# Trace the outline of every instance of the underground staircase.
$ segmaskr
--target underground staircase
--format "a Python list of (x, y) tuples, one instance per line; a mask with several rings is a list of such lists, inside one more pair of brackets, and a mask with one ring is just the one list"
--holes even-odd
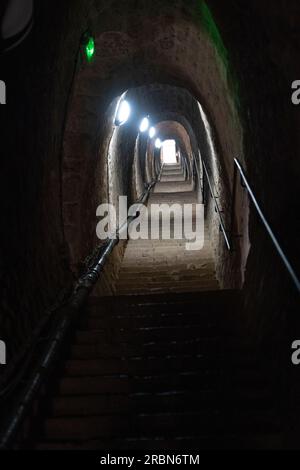
[[(91, 297), (81, 315), (55, 368), (54, 376), (43, 397), (24, 447), (40, 450), (66, 449), (109, 451), (117, 450), (172, 451), (198, 451), (202, 449), (252, 449), (280, 448), (282, 424), (274, 391), (276, 387), (270, 371), (254, 348), (244, 342), (240, 333), (240, 299), (237, 291), (221, 290), (216, 277), (213, 251), (206, 226), (203, 250), (187, 253), (184, 240), (151, 240), (129, 241), (121, 268), (115, 294), (107, 297)], [(198, 202), (193, 188), (184, 176), (182, 168), (170, 165), (163, 173), (160, 182), (150, 196), (148, 205), (165, 202), (182, 204)]]
[(43, 403), (43, 416), (32, 435), (36, 438), (28, 445), (36, 449), (148, 450), (182, 450), (276, 447), (280, 438), (280, 423), (276, 417), (272, 382), (255, 353), (239, 340), (237, 324), (238, 312), (238, 295), (232, 291), (214, 291), (209, 293), (113, 297), (104, 299), (91, 298), (81, 320), (75, 329), (63, 362), (58, 367), (59, 372), (49, 397)]
[[(129, 240), (127, 245), (116, 288), (117, 295), (124, 295), (172, 293), (196, 292), (218, 290), (219, 286), (216, 276), (214, 255), (207, 223), (205, 223), (204, 232), (204, 245), (201, 250), (191, 251), (186, 250), (186, 239), (178, 240), (173, 238), (166, 240), (161, 239), (155, 240), (150, 237), (146, 240)], [(178, 205), (183, 209), (185, 204), (192, 204), (194, 208), (198, 202), (197, 195), (192, 183), (185, 179), (183, 169), (178, 165), (169, 165), (163, 169), (160, 182), (155, 187), (148, 201), (149, 219), (148, 223), (150, 228), (150, 212), (152, 207), (159, 204)]]

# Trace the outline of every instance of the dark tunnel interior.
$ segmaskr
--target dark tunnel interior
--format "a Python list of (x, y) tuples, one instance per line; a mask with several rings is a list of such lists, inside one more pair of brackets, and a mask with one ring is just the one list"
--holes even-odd
[[(300, 108), (292, 97), (295, 81), (300, 78), (300, 3), (296, 0), (269, 2), (265, 0), (184, 0), (43, 0), (6, 0), (0, 8), (1, 235), (0, 250), (0, 449), (131, 451), (230, 449), (299, 449), (300, 345), (299, 293), (300, 253), (299, 246)], [(175, 235), (188, 220), (200, 246), (195, 248), (185, 233), (179, 240)], [(109, 206), (115, 210), (102, 236), (100, 219)], [(162, 223), (170, 221), (170, 232), (154, 234), (154, 222)], [(134, 211), (121, 217), (120, 200)]]

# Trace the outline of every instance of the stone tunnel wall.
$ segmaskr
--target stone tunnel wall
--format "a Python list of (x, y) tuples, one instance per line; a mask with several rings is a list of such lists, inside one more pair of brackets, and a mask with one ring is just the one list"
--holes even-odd
[[(209, 3), (223, 34), (223, 38), (230, 52), (232, 63), (239, 81), (240, 107), (245, 139), (245, 159), (248, 177), (255, 193), (265, 213), (283, 248), (299, 275), (300, 269), (299, 242), (299, 183), (300, 172), (299, 157), (299, 135), (300, 116), (299, 107), (293, 106), (291, 100), (291, 83), (300, 76), (299, 51), (300, 36), (297, 21), (300, 15), (300, 4), (296, 1), (283, 2), (279, 1), (273, 3), (272, 8), (268, 1), (235, 2), (229, 1), (225, 5), (213, 0)], [(249, 332), (258, 340), (271, 340), (291, 334), (293, 339), (295, 333), (294, 329), (299, 305), (295, 289), (272, 244), (254, 210), (250, 204), (250, 225), (249, 232), (251, 247), (245, 275), (244, 300), (244, 319)], [(288, 355), (290, 339), (285, 347)]]
[(90, 3), (75, 0), (71, 11), (69, 5), (58, 2), (36, 2), (36, 25), (31, 35), (23, 45), (1, 59), (1, 78), (7, 83), (7, 105), (1, 108), (1, 211), (1, 264), (0, 268), (1, 292), (0, 335), (7, 345), (7, 367), (0, 370), (1, 374), (13, 367), (14, 360), (31, 338), (32, 334), (47, 310), (56, 302), (61, 291), (70, 288), (73, 280), (69, 267), (69, 255), (63, 232), (61, 188), (61, 155), (65, 116), (81, 31), (86, 27), (84, 12)]

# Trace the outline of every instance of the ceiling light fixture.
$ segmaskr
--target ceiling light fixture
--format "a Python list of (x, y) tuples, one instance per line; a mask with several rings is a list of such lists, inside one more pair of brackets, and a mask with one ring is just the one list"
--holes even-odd
[(126, 123), (128, 120), (130, 116), (131, 112), (131, 107), (127, 100), (121, 100), (119, 103), (119, 104), (116, 115), (115, 124), (116, 126), (120, 126)]
[(145, 132), (149, 129), (150, 123), (148, 118), (146, 117), (141, 121), (140, 128), (140, 132), (144, 133)]

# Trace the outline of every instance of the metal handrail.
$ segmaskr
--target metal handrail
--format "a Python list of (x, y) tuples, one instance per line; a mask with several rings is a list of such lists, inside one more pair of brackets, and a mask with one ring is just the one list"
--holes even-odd
[(236, 190), (236, 181), (237, 171), (239, 171), (241, 177), (244, 185), (255, 207), (257, 212), (278, 253), (289, 274), (295, 285), (296, 289), (300, 292), (300, 281), (295, 271), (283, 250), (281, 247), (279, 242), (266, 218), (259, 204), (249, 183), (241, 164), (237, 158), (235, 158), (234, 161), (235, 174), (234, 179), (234, 193)]
[[(49, 332), (51, 319), (53, 323), (53, 318), (57, 311), (62, 308), (70, 295), (71, 288), (67, 289), (63, 289), (61, 293), (58, 296), (58, 300), (49, 309), (45, 311), (43, 320), (40, 323), (22, 352), (17, 357), (8, 374), (2, 377), (0, 383), (1, 386), (0, 391), (0, 407), (2, 402), (5, 402), (9, 396), (13, 393), (25, 376), (34, 350), (38, 347), (40, 343), (44, 343), (49, 337)], [(18, 367), (21, 367), (21, 369), (12, 380), (8, 379), (14, 374)]]
[[(126, 223), (118, 230), (116, 239), (108, 241), (106, 245), (99, 247), (98, 253), (84, 275), (78, 280), (71, 295), (69, 300), (62, 306), (60, 319), (51, 338), (48, 343), (43, 354), (30, 379), (10, 417), (1, 433), (0, 442), (0, 450), (9, 449), (22, 425), (33, 402), (40, 390), (42, 385), (51, 372), (51, 368), (69, 331), (79, 315), (81, 309), (85, 303), (98, 280), (103, 269), (110, 255), (120, 240), (119, 233), (137, 217), (132, 216), (128, 218)], [(141, 197), (136, 204), (142, 204), (146, 202), (152, 189), (159, 180), (161, 173), (156, 180), (150, 183)]]
[(227, 248), (230, 252), (232, 249), (232, 245), (226, 230), (225, 225), (219, 205), (213, 189), (212, 185), (207, 168), (202, 158), (202, 162), (204, 170), (208, 183), (210, 192), (215, 204), (215, 208), (217, 212), (220, 224), (220, 228), (223, 234)]
[[(203, 171), (201, 176), (200, 174), (200, 171), (198, 167), (198, 165), (196, 159), (194, 159), (194, 165), (196, 169), (196, 173), (199, 181), (202, 194), (202, 202), (203, 206), (205, 203), (205, 199), (204, 182)], [(199, 153), (200, 161), (202, 160), (202, 159), (200, 154)]]

